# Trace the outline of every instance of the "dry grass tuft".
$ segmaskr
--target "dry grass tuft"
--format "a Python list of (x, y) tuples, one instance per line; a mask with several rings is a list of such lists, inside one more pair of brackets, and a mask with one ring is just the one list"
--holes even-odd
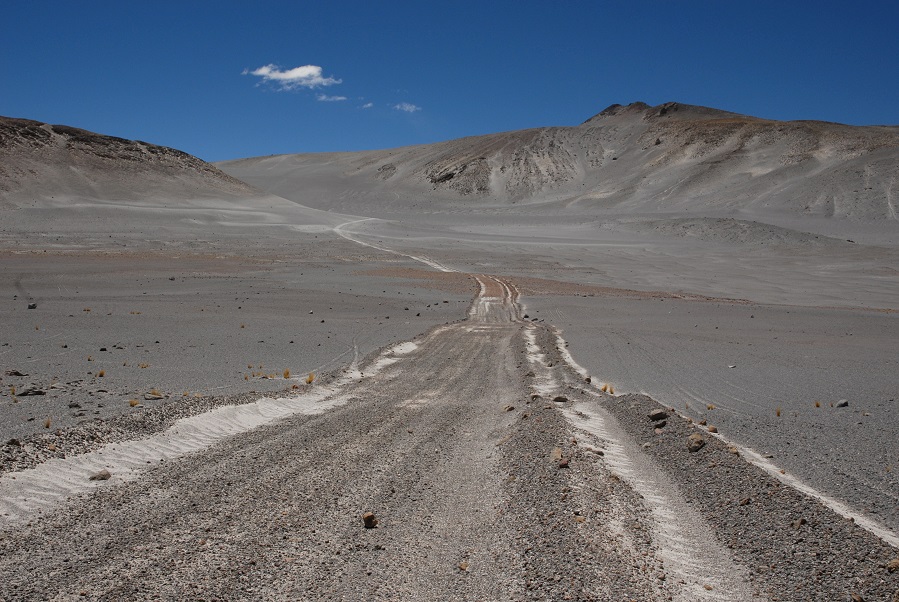
[(51, 427), (52, 423), (52, 420), (49, 416), (44, 422), (44, 428), (48, 429)]
[(155, 396), (159, 396), (162, 394), (155, 388), (154, 388), (150, 390), (150, 394)]
[(253, 365), (248, 363), (247, 368), (251, 370), (253, 369)]
[(289, 369), (285, 369), (283, 373), (283, 378), (285, 379), (289, 379), (291, 374)]
[(715, 405), (713, 404), (707, 404), (707, 410), (709, 410), (710, 411), (715, 409)]
[(88, 355), (87, 360), (88, 362), (93, 361), (93, 359), (91, 355)]
[(139, 311), (130, 311), (130, 314), (133, 315), (139, 315), (143, 312)]
[(136, 407), (138, 404), (139, 406), (139, 401), (136, 399), (132, 399), (130, 400), (129, 401), (129, 406), (132, 407)]
[(13, 396), (15, 395), (16, 391), (16, 387), (13, 385), (11, 385), (10, 388), (10, 395)]
[(143, 369), (147, 368), (151, 365), (147, 363), (143, 363), (139, 364), (139, 366), (142, 370)]
[(610, 384), (608, 387), (608, 393), (612, 395), (616, 394), (615, 393), (614, 386)]
[(98, 372), (97, 376), (100, 377), (105, 377), (105, 370), (102, 370), (102, 369)]
[(247, 381), (249, 380), (249, 376), (248, 375), (244, 375), (244, 380)]
[(83, 312), (89, 312), (87, 313), (91, 312), (91, 308), (83, 308)]
[(604, 383), (600, 388), (601, 391), (604, 392), (608, 392), (609, 388), (609, 385)]
[(245, 327), (245, 324), (241, 324), (240, 327), (242, 329), (246, 328)]
[(775, 413), (777, 417), (780, 417), (782, 413), (782, 411), (781, 407), (777, 406), (775, 410)]
[(306, 384), (312, 384), (315, 379), (315, 374), (311, 371), (306, 378), (305, 380)]
[(293, 384), (291, 388), (294, 390), (299, 389), (299, 385), (295, 384)]
[(819, 401), (815, 401), (815, 407), (820, 409), (821, 405)]

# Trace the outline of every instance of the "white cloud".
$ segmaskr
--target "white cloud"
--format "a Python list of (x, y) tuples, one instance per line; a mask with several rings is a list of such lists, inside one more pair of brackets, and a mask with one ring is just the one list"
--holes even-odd
[(317, 100), (321, 102), (333, 102), (344, 101), (348, 98), (344, 96), (330, 96), (323, 94), (318, 94), (316, 97)]
[(332, 77), (324, 77), (322, 67), (314, 65), (306, 65), (284, 70), (273, 64), (268, 64), (251, 71), (247, 70), (242, 71), (244, 75), (252, 75), (262, 78), (262, 82), (269, 82), (275, 84), (282, 90), (289, 90), (297, 88), (314, 88), (339, 84), (343, 81)]
[(374, 105), (372, 102), (368, 102), (361, 106), (362, 109), (368, 109), (373, 107)]
[(406, 102), (402, 102), (393, 106), (394, 109), (406, 112), (411, 113), (422, 110), (419, 106)]

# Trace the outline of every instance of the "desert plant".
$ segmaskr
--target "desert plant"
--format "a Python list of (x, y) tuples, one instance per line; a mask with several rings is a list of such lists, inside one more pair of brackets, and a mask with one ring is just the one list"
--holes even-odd
[(44, 428), (49, 429), (52, 423), (52, 420), (49, 416), (44, 422)]
[(775, 412), (776, 416), (779, 417), (781, 416), (782, 410), (780, 406), (776, 407)]
[(612, 395), (615, 393), (613, 385), (610, 384), (608, 387), (608, 393)]
[(105, 377), (105, 370), (102, 370), (102, 369), (97, 373), (98, 377)]
[(306, 378), (305, 380), (306, 384), (312, 384), (315, 379), (315, 374), (311, 371)]
[(821, 405), (819, 401), (815, 401), (815, 407), (820, 409)]
[(156, 396), (158, 396), (162, 394), (155, 388), (154, 388), (150, 390), (150, 394)]
[(707, 404), (707, 410), (709, 410), (710, 411), (715, 409), (715, 408), (714, 404)]
[(289, 369), (285, 369), (283, 373), (283, 378), (285, 379), (289, 379), (291, 374)]
[(608, 384), (606, 384), (604, 383), (600, 388), (601, 391), (604, 392), (608, 392)]
[(136, 407), (138, 404), (139, 406), (139, 401), (135, 399), (131, 399), (130, 401), (129, 399), (129, 406), (132, 407)]

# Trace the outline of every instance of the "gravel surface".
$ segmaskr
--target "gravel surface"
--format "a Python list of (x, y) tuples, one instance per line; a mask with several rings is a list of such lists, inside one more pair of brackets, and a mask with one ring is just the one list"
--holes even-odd
[[(336, 392), (348, 402), (317, 416), (295, 416), (221, 441), (204, 451), (150, 467), (139, 480), (99, 482), (94, 492), (0, 531), (0, 599), (223, 599), (674, 600), (841, 600), (855, 594), (866, 600), (890, 600), (899, 589), (899, 574), (886, 568), (898, 551), (753, 467), (709, 435), (699, 453), (687, 452), (687, 436), (700, 431), (685, 419), (671, 415), (660, 430), (646, 415), (661, 408), (647, 396), (610, 396), (569, 367), (552, 329), (520, 320), (513, 288), (480, 276), (486, 285), (467, 322), (437, 327), (376, 374), (348, 384)], [(656, 513), (642, 478), (655, 471), (677, 485), (657, 493), (694, 509), (682, 516), (683, 532), (702, 539), (721, 556), (712, 563), (733, 565), (729, 590), (715, 590), (722, 578), (713, 565), (694, 582), (681, 578), (660, 534), (670, 525)], [(603, 415), (615, 437), (605, 440), (583, 430), (569, 416)], [(613, 456), (618, 444), (631, 451), (632, 470), (624, 472)], [(703, 553), (684, 547), (679, 564)]]

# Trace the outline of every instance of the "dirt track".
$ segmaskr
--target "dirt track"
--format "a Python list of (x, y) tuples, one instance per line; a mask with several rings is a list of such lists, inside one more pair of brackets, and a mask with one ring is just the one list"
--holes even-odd
[[(880, 600), (896, 586), (896, 577), (883, 569), (892, 549), (819, 506), (783, 489), (711, 440), (703, 456), (686, 452), (681, 432), (691, 427), (680, 421), (647, 454), (633, 428), (648, 430), (645, 413), (652, 400), (610, 397), (567, 364), (562, 345), (549, 328), (521, 320), (514, 288), (498, 279), (478, 275), (482, 290), (465, 322), (443, 326), (360, 367), (363, 376), (336, 387), (328, 398), (335, 407), (318, 415), (298, 415), (221, 441), (207, 450), (150, 467), (138, 480), (106, 483), (93, 492), (27, 523), (9, 523), (0, 534), (0, 600), (54, 599), (489, 600), (732, 600), (767, 599), (842, 599), (857, 591)], [(697, 498), (709, 490), (724, 505), (736, 507), (726, 490), (750, 485), (761, 491), (776, 489), (779, 497), (753, 502), (749, 546), (721, 543), (734, 535), (715, 523), (725, 516)], [(813, 587), (805, 587), (802, 565), (757, 570), (768, 550), (811, 558), (826, 546), (835, 567)], [(786, 528), (795, 508), (775, 505), (804, 503), (802, 517), (828, 533), (827, 541)], [(380, 520), (375, 529), (364, 529), (361, 515), (370, 511)], [(709, 468), (717, 463), (727, 466), (726, 483)], [(659, 460), (659, 454), (676, 460), (684, 469)]]

